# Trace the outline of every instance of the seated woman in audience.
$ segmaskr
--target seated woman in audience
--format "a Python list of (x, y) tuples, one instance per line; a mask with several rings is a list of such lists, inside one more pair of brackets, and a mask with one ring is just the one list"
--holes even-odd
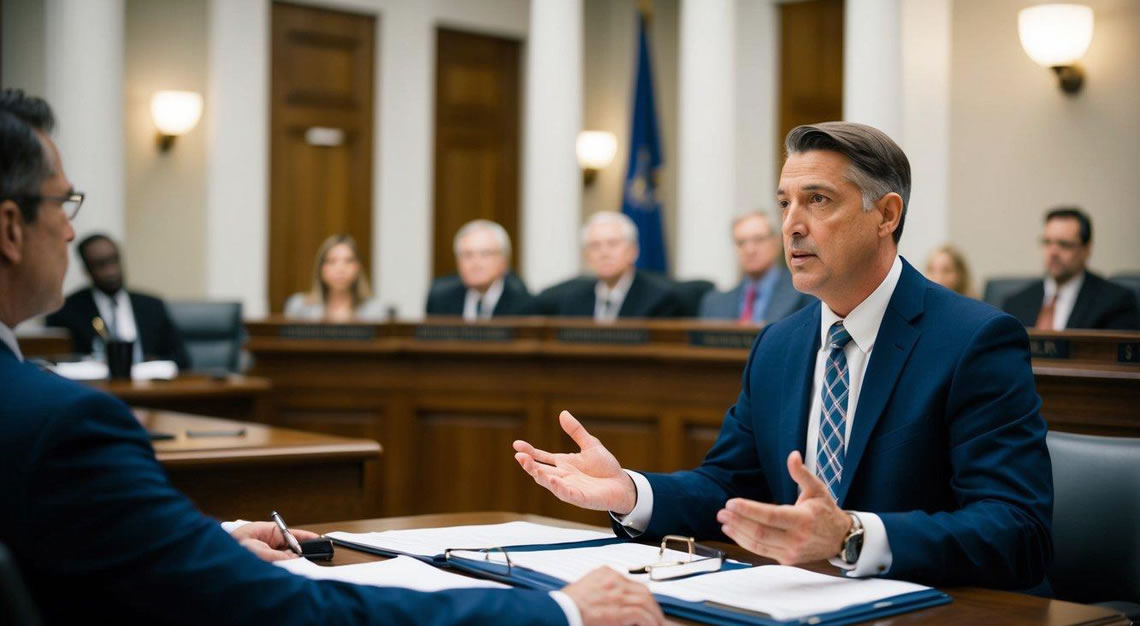
[(951, 245), (947, 244), (935, 249), (928, 258), (925, 271), (926, 278), (967, 297), (975, 297), (972, 289), (970, 273), (962, 253)]
[(360, 266), (358, 250), (355, 240), (349, 235), (334, 235), (324, 241), (316, 257), (312, 287), (308, 293), (295, 293), (285, 303), (285, 316), (293, 318), (339, 322), (380, 319), (383, 315), (380, 304), (372, 298), (367, 277)]

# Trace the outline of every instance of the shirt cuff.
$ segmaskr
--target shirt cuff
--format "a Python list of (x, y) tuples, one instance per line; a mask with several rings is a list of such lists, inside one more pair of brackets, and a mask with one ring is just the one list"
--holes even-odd
[(222, 529), (228, 533), (231, 533), (237, 529), (251, 522), (239, 519), (238, 520), (221, 522)]
[(846, 570), (845, 575), (849, 577), (860, 577), (879, 576), (885, 574), (891, 567), (893, 558), (884, 524), (878, 514), (854, 511), (864, 528), (863, 546), (860, 555), (853, 568), (843, 563), (837, 557), (830, 560), (831, 564)]
[(580, 612), (576, 604), (568, 595), (561, 591), (550, 591), (549, 595), (560, 607), (564, 613), (569, 626), (584, 626)]
[(632, 537), (642, 534), (648, 528), (653, 510), (653, 495), (652, 488), (647, 478), (640, 473), (623, 469), (632, 480), (636, 489), (636, 501), (634, 509), (626, 515), (618, 515), (610, 513), (612, 519), (623, 526)]

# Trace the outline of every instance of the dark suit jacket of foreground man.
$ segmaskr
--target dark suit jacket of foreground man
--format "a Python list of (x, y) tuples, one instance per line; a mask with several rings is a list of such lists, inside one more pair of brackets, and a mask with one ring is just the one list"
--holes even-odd
[[(1053, 500), (1051, 465), (1031, 367), (1026, 330), (1013, 317), (931, 283), (906, 262), (883, 319), (865, 373), (837, 496), (841, 509), (877, 513), (884, 523), (893, 560), (885, 576), (942, 586), (965, 585), (1023, 590), (1042, 583), (1052, 555), (1051, 521)], [(794, 504), (799, 493), (785, 466), (790, 451), (804, 452), (816, 354), (820, 346), (821, 304), (817, 302), (780, 322), (763, 328), (755, 341), (743, 377), (742, 392), (725, 417), (720, 435), (699, 468), (670, 474), (645, 474), (653, 489), (654, 507), (646, 535), (674, 534), (723, 539), (715, 514), (732, 496), (783, 504)], [(1046, 583), (1034, 592), (1048, 592)]]
[(403, 589), (367, 587), (301, 578), (263, 561), (232, 539), (215, 520), (205, 517), (169, 483), (144, 430), (120, 400), (21, 363), (5, 344), (0, 342), (0, 539), (12, 552), (47, 624), (80, 624), (105, 619), (116, 624), (226, 624), (284, 626), (307, 624), (406, 624), (503, 623), (566, 624), (565, 614), (547, 593), (520, 590), (460, 590), (428, 594)]
[[(139, 339), (145, 357), (175, 361), (180, 369), (189, 369), (192, 365), (181, 334), (170, 317), (163, 301), (155, 297), (135, 292), (128, 292)], [(61, 309), (46, 317), (46, 325), (67, 328), (71, 334), (74, 351), (81, 354), (91, 354), (96, 333), (91, 321), (100, 314), (94, 298), (93, 286), (70, 293)]]

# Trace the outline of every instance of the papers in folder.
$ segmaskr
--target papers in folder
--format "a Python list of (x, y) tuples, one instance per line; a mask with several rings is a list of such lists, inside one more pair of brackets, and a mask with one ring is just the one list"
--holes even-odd
[(320, 566), (304, 558), (276, 561), (276, 565), (295, 574), (318, 580), (332, 580), (356, 584), (391, 587), (398, 587), (427, 592), (465, 588), (510, 588), (503, 584), (464, 576), (447, 572), (408, 557), (397, 557), (390, 560), (339, 566)]
[(540, 544), (554, 544), (612, 538), (614, 534), (590, 530), (562, 528), (520, 521), (500, 524), (463, 526), (363, 533), (331, 532), (326, 537), (351, 545), (358, 545), (388, 552), (426, 557), (438, 555), (450, 548), (469, 548), (473, 549)]

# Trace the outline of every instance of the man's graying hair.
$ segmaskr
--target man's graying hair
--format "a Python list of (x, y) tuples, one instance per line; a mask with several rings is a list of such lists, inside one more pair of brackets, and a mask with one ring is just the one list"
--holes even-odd
[(55, 172), (45, 144), (35, 132), (50, 133), (54, 126), (54, 117), (48, 104), (40, 98), (25, 95), (20, 89), (4, 89), (0, 94), (0, 199), (11, 199), (17, 202), (25, 222), (34, 223), (37, 216), (39, 202), (26, 199), (40, 193), (40, 185)]
[(909, 161), (900, 147), (883, 132), (870, 126), (848, 122), (825, 122), (820, 124), (798, 126), (790, 131), (786, 137), (785, 148), (787, 155), (816, 150), (833, 151), (845, 156), (852, 162), (847, 178), (859, 188), (862, 195), (864, 210), (870, 210), (872, 203), (888, 193), (895, 192), (901, 196), (903, 208), (893, 238), (896, 243), (900, 240), (908, 206), (911, 183), (911, 175)]

